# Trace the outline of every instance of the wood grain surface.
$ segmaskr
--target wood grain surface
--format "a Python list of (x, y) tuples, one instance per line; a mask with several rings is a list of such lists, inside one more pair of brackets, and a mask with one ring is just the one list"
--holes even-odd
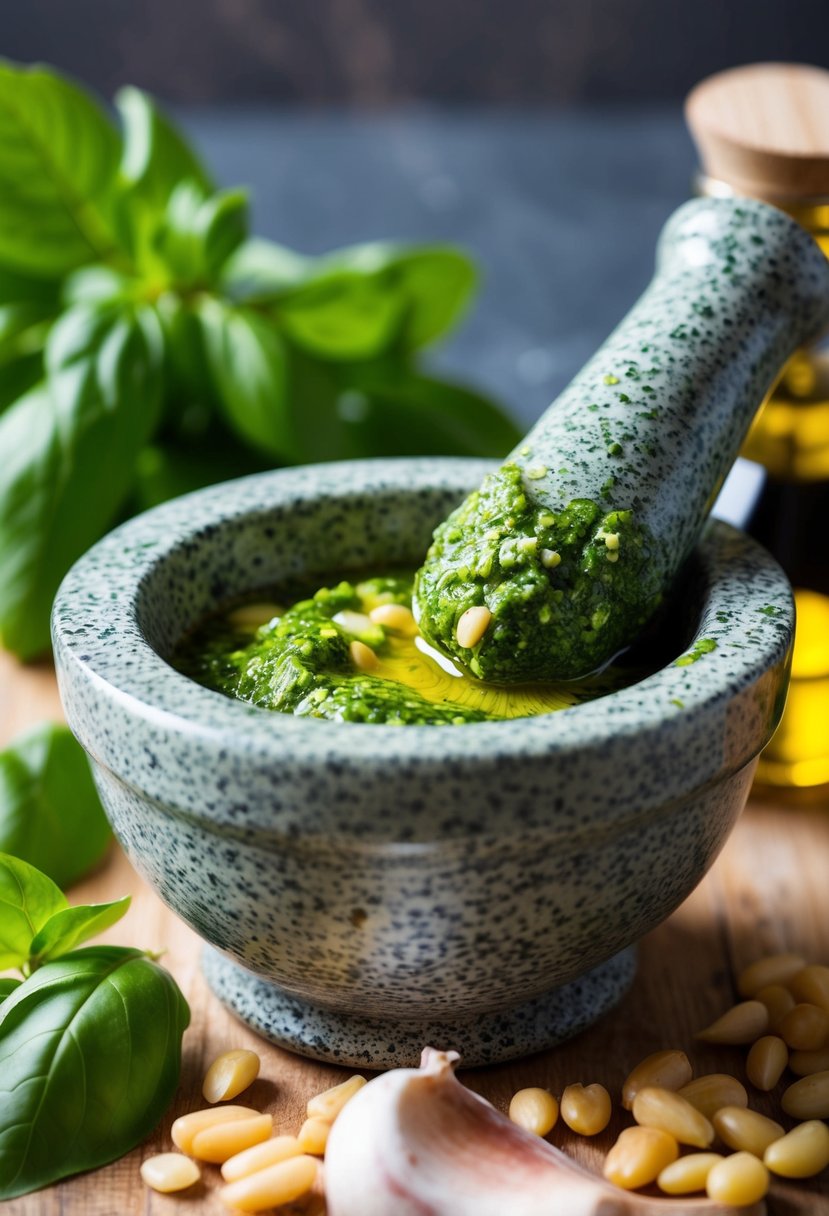
[[(542, 1085), (559, 1094), (567, 1083), (602, 1081), (617, 1098), (625, 1073), (646, 1054), (664, 1047), (683, 1047), (690, 1052), (696, 1072), (731, 1071), (745, 1080), (743, 1051), (693, 1045), (693, 1033), (735, 1001), (734, 972), (763, 953), (794, 949), (812, 959), (829, 962), (829, 798), (814, 797), (810, 806), (754, 797), (713, 870), (682, 907), (642, 943), (638, 976), (629, 995), (614, 1013), (567, 1045), (518, 1062), (464, 1073), (464, 1081), (504, 1110), (513, 1091), (525, 1085)], [(161, 903), (133, 871), (115, 845), (101, 870), (69, 893), (73, 902), (105, 900), (130, 892), (134, 902), (126, 920), (104, 935), (111, 941), (165, 951), (164, 959), (191, 1004), (192, 1022), (186, 1034), (182, 1082), (172, 1109), (147, 1143), (113, 1165), (1, 1206), (4, 1216), (213, 1216), (225, 1211), (214, 1193), (219, 1174), (205, 1166), (203, 1182), (183, 1197), (165, 1197), (145, 1190), (138, 1173), (142, 1158), (170, 1147), (169, 1128), (174, 1116), (203, 1105), (200, 1080), (213, 1056), (232, 1046), (253, 1047), (262, 1057), (261, 1077), (241, 1101), (271, 1112), (280, 1133), (298, 1129), (308, 1097), (348, 1075), (346, 1071), (305, 1060), (264, 1043), (226, 1012), (208, 990), (199, 972), (199, 940)], [(49, 667), (22, 669), (0, 653), (0, 746), (26, 725), (61, 712)], [(808, 1183), (774, 1182), (768, 1205), (770, 1216), (829, 1216), (829, 1175)], [(591, 1142), (572, 1135), (559, 1122), (550, 1140), (595, 1169), (624, 1121), (618, 1109), (609, 1131)], [(751, 1104), (768, 1114), (778, 1112), (781, 1087), (769, 1096), (752, 1093)]]

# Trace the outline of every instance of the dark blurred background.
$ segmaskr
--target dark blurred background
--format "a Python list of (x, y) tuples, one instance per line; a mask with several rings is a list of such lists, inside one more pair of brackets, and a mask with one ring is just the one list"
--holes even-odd
[(408, 102), (520, 105), (680, 99), (698, 78), (732, 64), (759, 59), (805, 59), (822, 64), (829, 58), (829, 4), (824, 0), (324, 0), (26, 0), (23, 4), (4, 0), (1, 30), (4, 54), (16, 59), (46, 58), (107, 93), (127, 79), (174, 101), (187, 103), (272, 101), (297, 104), (385, 107)]
[(308, 253), (380, 238), (460, 242), (475, 254), (482, 270), (482, 296), (460, 331), (431, 358), (440, 371), (479, 385), (505, 402), (528, 425), (566, 384), (639, 294), (652, 271), (654, 243), (665, 219), (691, 192), (696, 159), (682, 119), (681, 99), (699, 78), (728, 66), (765, 58), (829, 63), (828, 0), (74, 0), (0, 0), (0, 53), (14, 59), (50, 61), (108, 97), (124, 82), (140, 85), (172, 104), (221, 183), (251, 185), (255, 230)]

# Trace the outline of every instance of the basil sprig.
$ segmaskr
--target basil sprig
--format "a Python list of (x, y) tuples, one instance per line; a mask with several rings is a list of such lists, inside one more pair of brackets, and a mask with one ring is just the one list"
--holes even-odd
[(182, 1035), (189, 1022), (189, 1007), (173, 979), (153, 958), (140, 950), (111, 946), (75, 947), (119, 920), (129, 906), (129, 897), (107, 904), (70, 907), (57, 886), (35, 868), (7, 854), (0, 854), (0, 969), (19, 967), (26, 979), (0, 979), (0, 1200), (10, 1199), (73, 1174), (105, 1164), (129, 1151), (152, 1131), (172, 1098), (179, 1079)]
[(196, 153), (148, 95), (129, 87), (117, 95), (118, 126), (87, 92), (51, 70), (0, 63), (0, 641), (25, 659), (47, 649), (49, 607), (61, 578), (77, 556), (117, 520), (164, 498), (220, 479), (281, 464), (371, 455), (444, 453), (500, 456), (516, 442), (517, 430), (497, 406), (475, 392), (423, 373), (419, 352), (459, 321), (476, 287), (476, 272), (468, 256), (453, 247), (369, 244), (312, 259), (249, 235), (246, 192), (217, 189)]
[(66, 888), (90, 870), (102, 857), (111, 839), (111, 833), (94, 785), (88, 762), (83, 750), (65, 726), (46, 722), (31, 729), (0, 753), (0, 850), (35, 866), (61, 888)]

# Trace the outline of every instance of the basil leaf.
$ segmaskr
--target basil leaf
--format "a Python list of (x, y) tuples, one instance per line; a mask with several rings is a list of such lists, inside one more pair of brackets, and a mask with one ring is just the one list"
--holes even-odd
[(280, 297), (276, 306), (276, 316), (280, 325), (294, 342), (316, 356), (333, 360), (369, 358), (386, 349), (399, 334), (408, 302), (402, 293), (388, 289), (379, 277), (347, 270), (338, 270)]
[(21, 981), (12, 977), (0, 977), (0, 1006), (3, 1002), (21, 983)]
[(149, 445), (142, 450), (139, 459), (137, 483), (129, 505), (136, 511), (144, 510), (175, 497), (226, 480), (268, 470), (273, 467), (273, 461), (257, 454), (249, 446), (240, 444), (225, 430), (219, 434), (209, 434), (198, 440), (167, 440), (162, 444)]
[(0, 970), (16, 967), (21, 968), (28, 961), (31, 941), (52, 916), (68, 906), (65, 896), (49, 878), (25, 862), (4, 853), (0, 853)]
[(187, 181), (177, 186), (170, 197), (163, 226), (159, 230), (156, 240), (157, 253), (180, 287), (211, 284), (217, 279), (223, 266), (247, 235), (248, 199), (244, 190), (222, 191), (209, 197), (194, 183)]
[(0, 1005), (0, 1058), (2, 1062), (3, 1101), (0, 1105), (0, 1200), (15, 1197), (79, 1172), (101, 1166), (127, 1153), (155, 1128), (175, 1092), (180, 1074), (181, 1037), (189, 1021), (189, 1008), (171, 975), (136, 949), (101, 946), (85, 948), (41, 967)]
[(43, 379), (43, 359), (40, 351), (21, 358), (15, 358), (7, 363), (0, 363), (0, 413), (36, 386)]
[(251, 302), (268, 301), (305, 282), (311, 277), (311, 271), (314, 261), (272, 241), (254, 237), (244, 241), (228, 260), (222, 270), (221, 283), (222, 290), (232, 299), (238, 302)]
[[(464, 455), (501, 458), (520, 440), (521, 432), (501, 408), (480, 394), (460, 385), (427, 377), (399, 366), (349, 370), (353, 398), (350, 409), (355, 442), (366, 455)], [(348, 397), (339, 399), (339, 411), (348, 413)]]
[(285, 399), (285, 352), (283, 342), (273, 326), (267, 319), (244, 307), (228, 307), (216, 299), (208, 299), (200, 310), (206, 359), (213, 379), (223, 415), (236, 434), (257, 448), (280, 458), (298, 459), (299, 454)]
[(120, 168), (120, 180), (134, 198), (138, 197), (159, 212), (163, 211), (175, 187), (184, 179), (192, 181), (207, 195), (215, 188), (199, 158), (173, 123), (148, 94), (129, 85), (116, 93), (115, 104), (123, 124), (123, 151)]
[(72, 906), (57, 912), (47, 921), (30, 943), (29, 952), (29, 965), (32, 971), (48, 962), (68, 953), (85, 941), (99, 934), (122, 918), (130, 906), (131, 898), (127, 896), (119, 900), (105, 904)]
[(0, 417), (0, 449), (5, 455), (0, 467), (0, 634), (5, 645), (24, 658), (32, 657), (48, 647), (50, 606), (59, 582), (70, 565), (107, 529), (130, 492), (138, 451), (157, 425), (162, 344), (157, 317), (148, 309), (108, 309), (80, 304), (64, 314), (49, 335), (47, 347), (47, 383), (21, 398)]
[(0, 753), (0, 849), (24, 860), (46, 874), (61, 888), (66, 888), (90, 870), (101, 858), (111, 840), (111, 833), (95, 788), (86, 754), (64, 725), (45, 723), (33, 728)]
[(95, 101), (87, 93), (65, 79), (39, 67), (27, 69), (0, 62), (0, 260), (10, 266), (39, 275), (56, 276), (89, 260), (105, 260), (117, 253), (107, 198), (118, 163), (118, 140), (114, 129)]
[(404, 249), (389, 255), (384, 275), (406, 299), (405, 323), (399, 338), (403, 349), (410, 351), (421, 347), (450, 330), (462, 316), (474, 294), (477, 284), (477, 274), (474, 264), (462, 251), (448, 247), (426, 247), (419, 249)]

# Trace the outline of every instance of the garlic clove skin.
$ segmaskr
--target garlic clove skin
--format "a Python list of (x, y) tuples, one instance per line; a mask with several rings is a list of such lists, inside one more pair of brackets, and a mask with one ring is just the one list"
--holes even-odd
[(396, 1069), (371, 1080), (348, 1102), (331, 1129), (325, 1159), (325, 1184), (328, 1216), (487, 1216), (655, 1216), (763, 1216), (764, 1204), (735, 1209), (703, 1199), (651, 1198), (624, 1192), (582, 1168), (546, 1141), (520, 1128), (456, 1079), (453, 1072), (460, 1056), (426, 1047), (419, 1069)]

